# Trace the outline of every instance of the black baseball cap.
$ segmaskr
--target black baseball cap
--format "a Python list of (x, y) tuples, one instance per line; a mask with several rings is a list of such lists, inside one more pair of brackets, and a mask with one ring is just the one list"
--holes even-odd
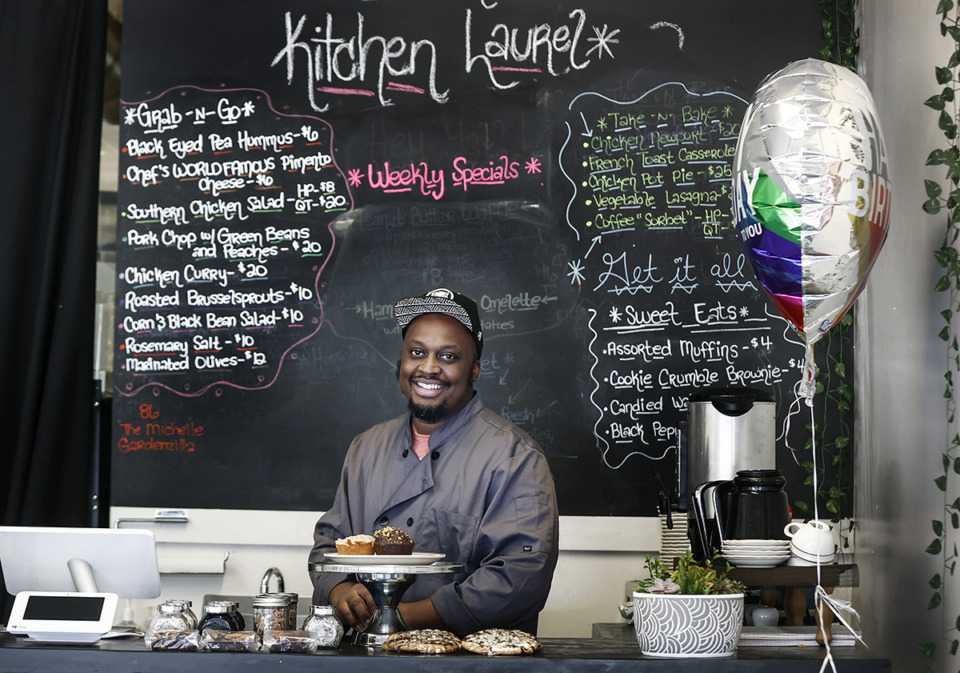
[(404, 335), (409, 324), (419, 316), (429, 313), (439, 313), (454, 318), (463, 325), (471, 334), (476, 345), (478, 357), (482, 351), (482, 328), (476, 303), (468, 297), (445, 288), (437, 288), (421, 296), (411, 297), (399, 300), (395, 305), (394, 310), (397, 321), (401, 328)]

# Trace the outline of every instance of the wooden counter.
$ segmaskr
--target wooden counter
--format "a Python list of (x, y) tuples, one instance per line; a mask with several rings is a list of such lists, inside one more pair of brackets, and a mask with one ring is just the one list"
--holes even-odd
[[(818, 673), (824, 654), (821, 648), (742, 648), (732, 657), (713, 659), (658, 659), (643, 657), (635, 641), (623, 636), (622, 628), (616, 637), (572, 639), (562, 638), (543, 638), (543, 652), (531, 656), (515, 657), (486, 657), (463, 652), (453, 655), (400, 655), (344, 644), (338, 650), (324, 650), (315, 655), (293, 655), (193, 652), (151, 652), (140, 641), (112, 640), (89, 646), (41, 645), (27, 642), (25, 637), (0, 634), (0, 673), (80, 673), (110, 671), (135, 671), (139, 673), (235, 673), (239, 671), (283, 671), (287, 673), (316, 673), (321, 670), (342, 673), (397, 673), (401, 671), (420, 671), (434, 673), (575, 673), (596, 671), (634, 673), (639, 669), (659, 673), (758, 673), (775, 670), (779, 673)], [(846, 673), (890, 673), (891, 663), (859, 647), (834, 648), (833, 654), (839, 669)]]

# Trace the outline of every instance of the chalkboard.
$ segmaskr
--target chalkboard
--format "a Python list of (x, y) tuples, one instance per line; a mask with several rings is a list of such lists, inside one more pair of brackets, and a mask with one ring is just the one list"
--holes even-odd
[(447, 286), (478, 300), (486, 341), (478, 389), (486, 405), (527, 430), (544, 448), (556, 477), (562, 515), (654, 515), (659, 482), (676, 483), (680, 430), (690, 392), (707, 386), (746, 385), (775, 391), (782, 421), (799, 375), (803, 349), (760, 290), (733, 234), (731, 206), (731, 164), (743, 112), (761, 78), (791, 61), (816, 55), (820, 44), (820, 5), (753, 0), (561, 1), (362, 1), (130, 0), (125, 3), (111, 493), (113, 505), (323, 511), (332, 501), (346, 448), (355, 434), (406, 409), (395, 376), (401, 338), (391, 312), (397, 298)]

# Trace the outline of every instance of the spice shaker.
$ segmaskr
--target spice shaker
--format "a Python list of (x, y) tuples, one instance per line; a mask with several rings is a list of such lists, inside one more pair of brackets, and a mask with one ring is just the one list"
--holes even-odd
[(313, 633), (316, 637), (319, 647), (337, 647), (342, 639), (344, 631), (342, 624), (336, 615), (335, 607), (328, 605), (311, 605), (311, 611), (304, 621), (301, 629)]

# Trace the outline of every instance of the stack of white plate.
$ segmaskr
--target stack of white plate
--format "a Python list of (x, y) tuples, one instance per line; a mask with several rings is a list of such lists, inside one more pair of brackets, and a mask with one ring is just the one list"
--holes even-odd
[(788, 540), (762, 539), (729, 539), (722, 541), (721, 553), (728, 562), (735, 566), (757, 568), (774, 567), (783, 563), (791, 557), (791, 552)]

